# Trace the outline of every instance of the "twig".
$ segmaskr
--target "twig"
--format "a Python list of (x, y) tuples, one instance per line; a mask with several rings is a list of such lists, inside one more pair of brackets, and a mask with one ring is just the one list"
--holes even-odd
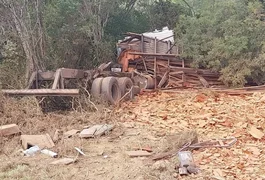
[(130, 90), (118, 101), (118, 104), (129, 94), (132, 92), (133, 86), (132, 86)]
[(44, 97), (37, 103), (40, 104), (45, 100), (45, 97)]
[(87, 89), (83, 88), (89, 97), (88, 99), (89, 103), (91, 103), (96, 110), (97, 112), (98, 110), (98, 108), (96, 106), (90, 99), (91, 96)]

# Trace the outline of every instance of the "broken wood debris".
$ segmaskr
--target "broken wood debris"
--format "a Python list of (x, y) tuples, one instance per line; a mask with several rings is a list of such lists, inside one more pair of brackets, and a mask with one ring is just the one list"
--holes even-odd
[(66, 132), (63, 134), (65, 138), (68, 138), (78, 133), (79, 132), (81, 131), (79, 130), (74, 129), (70, 130)]
[(6, 125), (0, 126), (0, 137), (3, 136), (8, 136), (20, 133), (21, 132), (19, 128), (16, 124), (10, 124)]
[(249, 131), (249, 132), (254, 138), (259, 139), (263, 138), (264, 137), (264, 133), (256, 128), (257, 127), (252, 126)]
[[(134, 70), (144, 74), (152, 76), (154, 78), (155, 86), (160, 89), (182, 87), (204, 87), (206, 88), (217, 85), (224, 85), (219, 79), (220, 73), (205, 69), (199, 69), (191, 68), (192, 66), (190, 61), (181, 57), (182, 47), (180, 47), (174, 43), (174, 40), (170, 38), (165, 38), (159, 37), (159, 33), (150, 38), (147, 34), (127, 33), (128, 37), (124, 40), (118, 43), (118, 47), (123, 50), (122, 51), (119, 56), (119, 61), (123, 66), (123, 71), (125, 72), (133, 69)], [(172, 35), (173, 38), (173, 32)]]
[(152, 153), (146, 151), (138, 150), (136, 151), (126, 151), (126, 154), (130, 156), (128, 157), (147, 157), (152, 155)]
[(84, 155), (82, 156), (86, 156), (83, 151), (79, 148), (75, 147), (75, 150), (77, 150), (79, 154)]
[(62, 131), (58, 129), (56, 129), (52, 139), (53, 139), (54, 142), (57, 142), (59, 139), (59, 137)]
[(137, 150), (138, 150), (150, 152), (150, 153), (154, 151), (149, 147), (136, 147), (132, 149)]
[[(255, 93), (261, 92), (265, 92), (265, 85), (261, 85), (259, 86), (255, 86), (239, 88), (211, 88), (211, 91), (222, 93), (230, 95), (251, 95)], [(265, 101), (261, 99), (261, 103), (263, 101)]]
[(44, 134), (46, 135), (21, 135), (21, 140), (22, 146), (24, 149), (28, 149), (30, 147), (38, 145), (40, 149), (47, 148), (51, 148), (55, 146), (55, 145), (51, 138), (49, 134)]
[(75, 159), (71, 158), (64, 158), (57, 160), (50, 163), (52, 165), (67, 165), (75, 162)]
[(82, 130), (79, 135), (79, 137), (84, 138), (88, 138), (100, 136), (110, 131), (114, 128), (114, 125), (110, 125), (106, 124), (104, 125), (95, 125), (87, 129)]

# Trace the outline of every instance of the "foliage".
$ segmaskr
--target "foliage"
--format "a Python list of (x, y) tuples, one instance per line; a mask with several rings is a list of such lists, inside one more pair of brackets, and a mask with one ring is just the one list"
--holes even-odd
[[(265, 5), (264, 0), (230, 0), (224, 1), (202, 0), (108, 0), (48, 0), (44, 1), (12, 0), (0, 0), (0, 37), (1, 41), (0, 50), (1, 75), (0, 80), (14, 86), (22, 83), (6, 81), (10, 74), (22, 77), (13, 79), (24, 79), (26, 72), (35, 69), (54, 70), (59, 67), (63, 67), (87, 69), (92, 68), (105, 61), (115, 61), (116, 43), (128, 31), (139, 33), (161, 28), (167, 25), (171, 29), (175, 27), (176, 40), (179, 46), (184, 50), (183, 57), (193, 60), (193, 67), (210, 68), (215, 71), (222, 71), (221, 80), (231, 86), (241, 86), (246, 83), (261, 84), (265, 82), (265, 51), (264, 47), (265, 41), (264, 27), (265, 15)], [(8, 46), (2, 44), (8, 40)], [(39, 67), (32, 68), (33, 63)]]
[(247, 81), (258, 83), (256, 84), (264, 83), (265, 74), (264, 53), (265, 34), (264, 33), (265, 23), (261, 21), (260, 16), (262, 12), (262, 5), (257, 1), (241, 1), (237, 0), (217, 1), (202, 0), (201, 6), (196, 8), (196, 16), (181, 16), (180, 20), (176, 27), (177, 40), (184, 49), (184, 57), (193, 59), (193, 65), (196, 67), (210, 68), (214, 70), (222, 72), (221, 80), (231, 86), (243, 86)]
[(188, 10), (182, 4), (178, 3), (174, 3), (173, 1), (169, 0), (157, 0), (159, 1), (155, 1), (153, 5), (148, 8), (148, 10), (149, 20), (151, 25), (151, 29), (161, 29), (166, 26), (167, 26), (171, 29), (173, 29), (178, 21), (180, 15), (184, 14), (188, 14)]
[(20, 56), (19, 53), (21, 51), (16, 44), (10, 41), (6, 41), (3, 45), (3, 59), (0, 63), (0, 88), (22, 88), (25, 82), (24, 72), (25, 70), (25, 64), (23, 61), (23, 57)]

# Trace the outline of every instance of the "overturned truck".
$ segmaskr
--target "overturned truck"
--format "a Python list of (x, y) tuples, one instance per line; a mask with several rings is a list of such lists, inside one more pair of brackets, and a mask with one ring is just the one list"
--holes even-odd
[(180, 57), (182, 50), (174, 40), (174, 36), (173, 31), (163, 27), (163, 30), (140, 34), (134, 33), (126, 33), (127, 37), (117, 43), (118, 57), (116, 62), (103, 63), (98, 68), (91, 70), (62, 68), (52, 71), (43, 72), (37, 71), (31, 75), (27, 88), (19, 90), (7, 89), (1, 91), (6, 95), (24, 96), (28, 95), (37, 96), (79, 96), (81, 88), (96, 97), (102, 97), (109, 102), (113, 104), (117, 103), (122, 99), (130, 99), (142, 89), (165, 89), (181, 87), (208, 87), (221, 84), (218, 73), (208, 70), (191, 68), (190, 62)]

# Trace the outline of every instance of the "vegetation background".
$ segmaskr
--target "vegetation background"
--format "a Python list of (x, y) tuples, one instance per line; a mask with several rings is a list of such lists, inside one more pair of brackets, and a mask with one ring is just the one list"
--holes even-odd
[(265, 82), (265, 0), (228, 0), (222, 1), (214, 0), (89, 0), (0, 0), (0, 88), (23, 88), (33, 70), (54, 70), (59, 67), (78, 68), (86, 69), (94, 67), (104, 61), (115, 60), (116, 56), (116, 42), (123, 37), (123, 33), (128, 31), (140, 33), (160, 29), (165, 26), (175, 30), (177, 45), (183, 47), (183, 58), (192, 59), (194, 67), (209, 68), (213, 70), (222, 72), (221, 81), (230, 86), (242, 86), (246, 83), (261, 84)]

